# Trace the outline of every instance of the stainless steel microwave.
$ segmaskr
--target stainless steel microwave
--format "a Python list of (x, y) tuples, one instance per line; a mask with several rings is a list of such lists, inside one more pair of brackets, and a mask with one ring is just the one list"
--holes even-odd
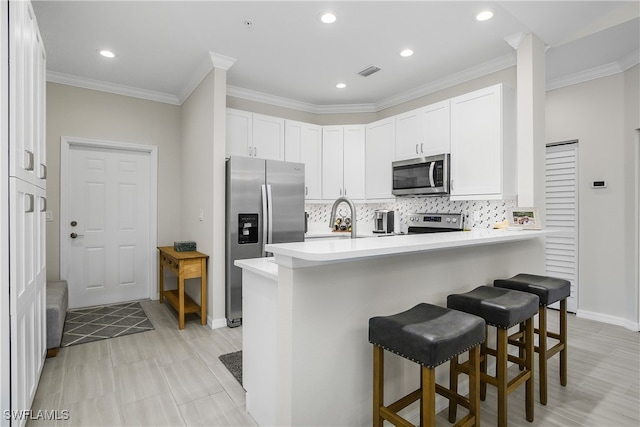
[(443, 154), (441, 155), (432, 156), (392, 162), (392, 168), (393, 172), (392, 193), (397, 196), (440, 195), (444, 195), (449, 194), (449, 169), (450, 163), (449, 154)]

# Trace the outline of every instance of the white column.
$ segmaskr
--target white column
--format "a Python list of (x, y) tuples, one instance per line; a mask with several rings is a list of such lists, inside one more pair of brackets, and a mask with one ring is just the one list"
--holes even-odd
[(545, 44), (534, 34), (518, 34), (506, 41), (517, 50), (517, 164), (518, 176), (517, 183), (518, 205), (522, 207), (534, 206), (539, 208), (540, 214), (544, 217), (545, 191), (545, 101), (546, 93), (545, 70)]
[(236, 59), (213, 53), (210, 53), (214, 68), (213, 73), (214, 85), (212, 118), (213, 124), (213, 209), (212, 237), (213, 241), (212, 253), (208, 265), (209, 285), (208, 304), (210, 316), (213, 322), (211, 326), (215, 328), (226, 326), (226, 322), (219, 322), (219, 319), (225, 319), (225, 209), (225, 193), (226, 189), (225, 176), (226, 134), (226, 82), (227, 70), (235, 63)]

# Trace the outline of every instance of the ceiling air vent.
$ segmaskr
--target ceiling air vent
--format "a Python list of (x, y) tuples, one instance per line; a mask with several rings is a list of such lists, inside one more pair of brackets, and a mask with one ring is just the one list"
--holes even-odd
[(357, 73), (360, 75), (364, 77), (370, 76), (372, 74), (381, 70), (380, 68), (372, 65), (368, 67)]

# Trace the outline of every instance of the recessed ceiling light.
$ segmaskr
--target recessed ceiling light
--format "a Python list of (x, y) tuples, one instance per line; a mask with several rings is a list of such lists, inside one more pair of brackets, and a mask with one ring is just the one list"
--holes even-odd
[(346, 84), (344, 83), (338, 83), (337, 85), (336, 83), (336, 88), (341, 89), (346, 88)]
[(493, 16), (493, 12), (487, 10), (481, 12), (476, 15), (476, 20), (479, 21), (485, 21), (491, 19)]
[(409, 49), (406, 49), (400, 52), (400, 54), (401, 56), (406, 57), (412, 56), (414, 54), (413, 50)]
[(114, 58), (115, 56), (115, 55), (112, 51), (106, 50), (100, 50), (99, 52), (101, 56), (105, 57), (106, 58)]
[(336, 21), (336, 16), (332, 13), (325, 13), (323, 16), (322, 14), (321, 21), (324, 23), (330, 24)]

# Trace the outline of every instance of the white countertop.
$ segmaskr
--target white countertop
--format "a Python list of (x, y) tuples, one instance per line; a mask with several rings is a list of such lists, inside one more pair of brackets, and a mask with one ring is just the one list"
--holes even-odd
[(266, 245), (266, 250), (274, 254), (277, 262), (291, 264), (284, 259), (295, 259), (310, 262), (306, 265), (341, 262), (365, 258), (411, 253), (507, 242), (531, 239), (544, 236), (553, 231), (545, 230), (483, 230), (464, 232), (390, 236), (372, 238), (340, 239), (313, 239), (303, 242)]
[(234, 263), (235, 266), (242, 268), (262, 276), (268, 279), (275, 280), (277, 281), (278, 271), (278, 266), (275, 262), (274, 257), (268, 257), (266, 258), (256, 258), (252, 259), (236, 260)]

